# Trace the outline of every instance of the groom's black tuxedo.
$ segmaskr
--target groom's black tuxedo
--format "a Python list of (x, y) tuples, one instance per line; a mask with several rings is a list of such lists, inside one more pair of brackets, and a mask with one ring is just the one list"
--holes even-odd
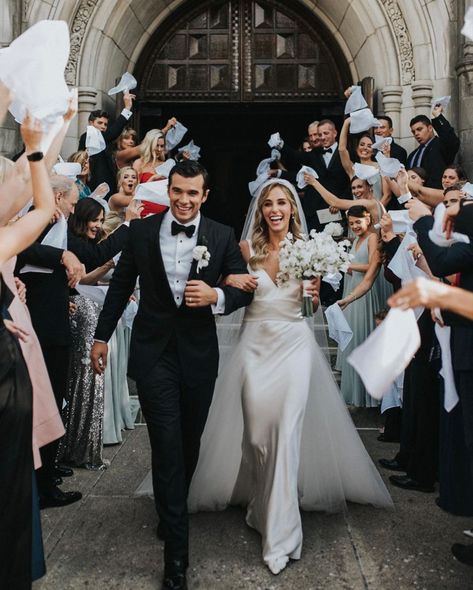
[[(152, 451), (152, 467), (155, 502), (160, 521), (160, 531), (165, 538), (165, 560), (167, 564), (177, 559), (187, 562), (188, 542), (187, 491), (197, 463), (201, 438), (211, 401), (218, 368), (218, 345), (212, 307), (188, 308), (184, 300), (179, 307), (176, 303), (177, 293), (171, 290), (161, 251), (160, 239), (175, 239), (167, 229), (169, 223), (165, 213), (131, 222), (128, 241), (113, 275), (96, 330), (95, 339), (106, 341), (110, 338), (132, 292), (138, 276), (140, 281), (140, 301), (132, 332), (129, 366), (129, 375), (136, 380), (139, 398), (148, 428)], [(192, 262), (189, 279), (203, 280), (212, 287), (216, 287), (221, 277), (231, 274), (246, 274), (247, 269), (235, 239), (232, 229), (201, 216), (198, 230), (197, 245), (206, 245), (210, 256), (209, 265), (197, 272), (197, 261)], [(225, 314), (251, 303), (252, 294), (232, 287), (221, 287), (225, 297)], [(188, 239), (183, 232), (178, 239)]]

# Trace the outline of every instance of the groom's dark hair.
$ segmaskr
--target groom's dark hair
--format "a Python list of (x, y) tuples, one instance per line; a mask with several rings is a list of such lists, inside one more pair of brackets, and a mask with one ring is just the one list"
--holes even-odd
[(172, 183), (172, 176), (177, 174), (185, 178), (192, 178), (196, 177), (200, 175), (203, 177), (203, 187), (204, 193), (208, 188), (209, 180), (209, 176), (207, 171), (199, 162), (191, 160), (186, 160), (176, 164), (171, 170), (169, 176), (169, 185), (173, 184)]

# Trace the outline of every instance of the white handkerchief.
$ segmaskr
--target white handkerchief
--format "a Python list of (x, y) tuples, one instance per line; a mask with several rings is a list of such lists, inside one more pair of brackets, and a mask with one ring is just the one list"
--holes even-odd
[(269, 141), (268, 139), (268, 143), (269, 147), (278, 149), (278, 150), (282, 148), (284, 144), (283, 140), (280, 136), (279, 132), (276, 132), (271, 135)]
[(370, 129), (373, 127), (379, 127), (379, 121), (375, 118), (373, 114), (369, 108), (365, 108), (358, 111), (352, 112), (350, 115), (351, 120), (350, 127), (350, 134), (356, 134)]
[(166, 159), (165, 163), (158, 166), (155, 169), (156, 174), (163, 176), (167, 178), (169, 177), (170, 172), (172, 169), (176, 164), (175, 160), (171, 158), (167, 160)]
[(108, 91), (108, 95), (111, 96), (116, 94), (120, 92), (124, 92), (125, 93), (137, 87), (137, 81), (131, 73), (125, 72), (122, 76), (119, 82), (116, 86), (112, 88)]
[(53, 170), (55, 174), (65, 176), (75, 180), (82, 170), (82, 167), (80, 163), (70, 162), (61, 162), (53, 165)]
[(399, 160), (395, 158), (389, 158), (385, 157), (383, 153), (378, 152), (375, 157), (380, 167), (380, 171), (382, 176), (386, 176), (391, 178), (395, 178), (403, 166)]
[(270, 165), (273, 160), (271, 159), (273, 158), (266, 158), (261, 161), (258, 165), (256, 171), (256, 176), (258, 177), (263, 174), (267, 174), (270, 169)]
[(92, 193), (89, 198), (92, 198), (98, 202), (104, 208), (105, 214), (109, 213), (110, 212), (110, 208), (107, 201), (103, 198), (99, 196), (98, 196), (94, 193)]
[(472, 41), (473, 41), (473, 6), (469, 7), (465, 15), (465, 19), (463, 29), (462, 27), (461, 33)]
[(317, 216), (320, 224), (327, 224), (332, 222), (336, 222), (342, 220), (342, 217), (340, 211), (334, 214), (330, 212), (330, 207), (325, 209), (321, 209), (317, 211)]
[(248, 183), (248, 187), (249, 191), (252, 196), (256, 196), (257, 193), (262, 184), (268, 180), (268, 176), (267, 172), (263, 172), (265, 173), (260, 174), (256, 179)]
[(312, 176), (316, 179), (318, 179), (318, 174), (313, 168), (303, 165), (297, 174), (296, 179), (297, 185), (299, 189), (304, 189), (307, 185), (307, 184), (304, 179), (304, 174), (308, 174)]
[(92, 300), (100, 305), (103, 305), (108, 290), (108, 286), (99, 286), (85, 285), (78, 283), (75, 287), (79, 294)]
[(198, 160), (200, 156), (201, 147), (195, 145), (193, 140), (191, 140), (187, 145), (178, 149), (178, 153), (187, 152), (190, 154), (190, 159), (193, 160)]
[(376, 182), (379, 177), (379, 170), (375, 166), (365, 165), (359, 163), (355, 163), (353, 169), (354, 167), (354, 172), (357, 177), (368, 182), (368, 183), (372, 185)]
[[(61, 216), (44, 237), (41, 243), (42, 245), (49, 246), (64, 250), (67, 249), (67, 232), (68, 226), (67, 221), (63, 215)], [(31, 272), (44, 273), (49, 274), (53, 272), (53, 269), (26, 264), (20, 271), (20, 274)]]
[(352, 339), (353, 333), (349, 325), (343, 312), (337, 303), (335, 303), (325, 309), (325, 314), (327, 321), (329, 336), (338, 343), (340, 351), (343, 351)]
[(462, 187), (462, 189), (461, 189), (464, 193), (470, 197), (473, 197), (473, 184), (469, 182), (466, 182)]
[(414, 312), (410, 309), (404, 310), (397, 308), (392, 308), (381, 325), (376, 328), (363, 343), (354, 350), (347, 359), (359, 374), (369, 394), (376, 399), (380, 399), (384, 393), (407, 366), (420, 346), (420, 335)]
[(271, 159), (274, 161), (276, 161), (281, 159), (281, 153), (278, 149), (274, 148), (271, 151)]
[(380, 138), (371, 145), (372, 149), (381, 150), (382, 150), (385, 144), (391, 145), (393, 140), (393, 138), (391, 137), (387, 137), (375, 136)]
[(407, 249), (413, 244), (418, 242), (415, 234), (408, 232), (405, 235), (400, 245), (395, 254), (387, 266), (402, 282), (404, 284), (420, 277), (426, 278), (425, 274), (417, 265), (411, 251)]
[(169, 151), (175, 148), (182, 140), (184, 136), (188, 130), (184, 125), (177, 121), (175, 125), (166, 133), (166, 139), (165, 137), (166, 147), (168, 151)]
[(343, 277), (341, 273), (337, 272), (333, 273), (329, 273), (322, 277), (322, 281), (323, 281), (331, 285), (334, 290), (334, 291), (338, 291), (339, 287), (340, 287), (340, 283)]
[(67, 111), (70, 92), (65, 82), (64, 71), (68, 60), (70, 44), (68, 25), (63, 21), (46, 20), (38, 22), (14, 40), (11, 44), (0, 53), (0, 78), (14, 95), (11, 112), (20, 123), (27, 111), (47, 125), (52, 124)]
[(452, 236), (447, 239), (445, 232), (442, 231), (442, 227), (446, 209), (444, 203), (439, 203), (436, 207), (434, 213), (434, 226), (429, 232), (429, 237), (432, 242), (441, 247), (448, 247), (457, 242), (470, 244), (469, 237), (458, 232), (453, 232)]
[(412, 231), (413, 221), (410, 219), (408, 210), (390, 210), (389, 214), (393, 222), (393, 229), (394, 233), (406, 233)]
[(435, 323), (435, 333), (440, 345), (441, 350), (442, 368), (440, 373), (444, 380), (444, 407), (447, 412), (449, 412), (456, 406), (459, 401), (459, 397), (456, 388), (454, 378), (452, 362), (451, 356), (450, 341), (451, 328), (448, 326), (441, 327), (438, 323)]
[(95, 155), (105, 150), (106, 146), (105, 140), (101, 131), (89, 124), (86, 131), (86, 140), (85, 145), (88, 152), (90, 156)]
[(368, 107), (368, 105), (362, 94), (361, 86), (355, 85), (351, 87), (352, 92), (347, 101), (345, 107), (344, 114), (351, 114), (352, 112), (360, 110)]
[(443, 96), (438, 98), (433, 99), (431, 103), (431, 107), (433, 108), (438, 105), (444, 106), (444, 110), (449, 104), (451, 99), (451, 96)]
[(133, 198), (134, 199), (162, 205), (169, 207), (170, 203), (168, 193), (168, 179), (165, 179), (157, 181), (144, 183), (138, 185)]

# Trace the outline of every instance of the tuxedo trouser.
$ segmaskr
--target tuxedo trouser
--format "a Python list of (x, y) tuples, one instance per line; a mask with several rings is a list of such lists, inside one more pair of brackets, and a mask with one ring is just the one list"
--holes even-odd
[[(58, 409), (60, 414), (62, 414), (62, 409), (67, 390), (68, 375), (70, 355), (70, 346), (52, 346), (42, 346), (42, 351)], [(47, 495), (54, 487), (55, 475), (54, 470), (60, 438), (44, 446), (40, 450), (42, 467), (36, 471), (37, 476), (38, 490), (40, 495)]]
[(165, 534), (165, 562), (177, 559), (188, 560), (188, 530), (187, 495), (191, 479), (196, 467), (199, 453), (201, 436), (206, 422), (212, 398), (215, 382), (214, 378), (207, 381), (189, 385), (183, 381), (176, 342), (171, 340), (155, 367), (145, 376), (137, 380), (137, 390), (143, 414), (146, 420), (151, 446), (153, 487), (156, 509)]
[(454, 375), (457, 392), (459, 396), (462, 410), (465, 444), (470, 466), (472, 481), (473, 483), (473, 371), (454, 370)]

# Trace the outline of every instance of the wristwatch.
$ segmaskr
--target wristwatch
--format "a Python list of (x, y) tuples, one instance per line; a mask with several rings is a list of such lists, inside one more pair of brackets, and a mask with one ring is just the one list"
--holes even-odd
[(36, 151), (26, 156), (28, 161), (33, 162), (39, 161), (43, 159), (43, 152), (39, 151)]

